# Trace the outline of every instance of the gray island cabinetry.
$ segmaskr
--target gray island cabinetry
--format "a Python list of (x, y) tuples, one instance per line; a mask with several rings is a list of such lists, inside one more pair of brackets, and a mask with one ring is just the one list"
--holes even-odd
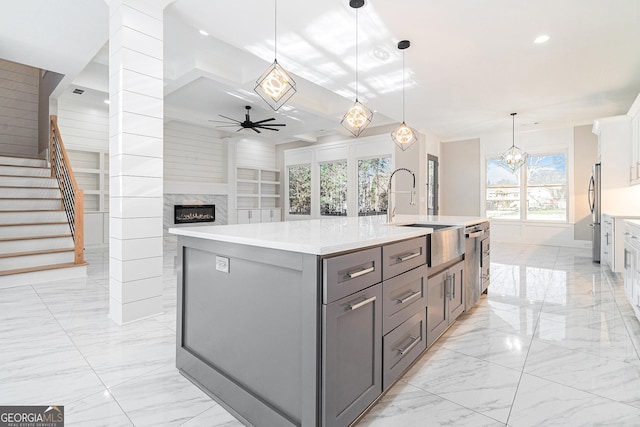
[[(177, 304), (177, 345), (176, 364), (179, 371), (248, 426), (348, 426), (370, 407), (409, 367), (427, 347), (428, 323), (431, 302), (428, 295), (428, 236), (431, 228), (390, 226), (383, 223), (384, 218), (365, 217), (239, 225), (192, 227), (169, 230), (178, 235), (177, 260), (178, 295)], [(446, 266), (457, 283), (463, 280), (455, 265)], [(450, 299), (446, 304), (451, 308), (455, 305)]]

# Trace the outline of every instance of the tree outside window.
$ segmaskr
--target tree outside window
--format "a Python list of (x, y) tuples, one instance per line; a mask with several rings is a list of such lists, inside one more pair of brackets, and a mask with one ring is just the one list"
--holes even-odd
[(320, 214), (324, 216), (347, 216), (347, 161), (341, 161), (320, 164)]
[(498, 158), (488, 158), (486, 164), (486, 197), (485, 201), (486, 207), (486, 215), (491, 218), (510, 219), (519, 220), (521, 216), (520, 211), (520, 173), (512, 173), (500, 165)]
[(311, 215), (311, 167), (309, 163), (304, 165), (288, 166), (289, 190), (289, 214), (294, 215)]
[(364, 159), (358, 160), (358, 216), (383, 215), (387, 213), (388, 199), (387, 190), (389, 178), (391, 171), (391, 157)]

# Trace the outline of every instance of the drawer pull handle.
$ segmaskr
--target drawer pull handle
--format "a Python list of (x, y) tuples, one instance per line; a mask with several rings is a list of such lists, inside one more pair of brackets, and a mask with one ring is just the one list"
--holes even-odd
[(468, 238), (474, 238), (482, 236), (485, 233), (483, 232), (485, 231), (481, 230), (479, 231), (478, 231), (470, 233), (466, 233), (465, 237)]
[(403, 257), (399, 257), (397, 258), (398, 262), (402, 262), (407, 261), (411, 259), (415, 258), (421, 255), (421, 252), (417, 252), (405, 256)]
[(350, 303), (349, 308), (351, 310), (355, 310), (368, 304), (376, 300), (376, 296), (374, 296), (352, 305)]
[(412, 293), (404, 298), (398, 299), (397, 300), (398, 303), (403, 304), (404, 304), (422, 295), (420, 291), (416, 291)]
[(349, 277), (351, 279), (359, 277), (374, 271), (376, 269), (373, 266), (368, 268), (360, 270), (356, 272), (351, 272), (347, 274)]
[(410, 343), (407, 347), (403, 348), (396, 348), (397, 351), (402, 355), (409, 352), (412, 349), (419, 344), (421, 338), (417, 337), (410, 337), (412, 341)]

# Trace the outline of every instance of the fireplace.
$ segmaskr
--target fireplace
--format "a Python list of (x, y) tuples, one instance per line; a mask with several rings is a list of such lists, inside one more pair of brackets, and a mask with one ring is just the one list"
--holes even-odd
[(174, 224), (205, 222), (215, 222), (215, 205), (174, 205)]

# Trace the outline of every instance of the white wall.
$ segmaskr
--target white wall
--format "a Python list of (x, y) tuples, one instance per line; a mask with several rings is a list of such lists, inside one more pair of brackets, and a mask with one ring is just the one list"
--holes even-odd
[(81, 95), (69, 93), (63, 94), (58, 100), (58, 125), (66, 148), (93, 150), (109, 150), (109, 107), (101, 101), (96, 102), (96, 95), (88, 93)]
[(446, 142), (441, 144), (440, 173), (440, 215), (480, 216), (482, 203), (481, 196), (481, 178), (480, 164), (477, 160), (480, 156), (480, 139)]
[(0, 59), (0, 154), (30, 157), (36, 157), (38, 153), (38, 111), (39, 89), (39, 70), (35, 68)]
[(220, 137), (220, 133), (212, 129), (178, 122), (165, 123), (164, 130), (164, 171), (165, 193), (180, 193), (189, 194), (193, 192), (207, 194), (227, 193), (225, 189), (215, 184), (227, 184), (227, 143), (225, 138)]
[[(575, 240), (574, 236), (575, 206), (573, 199), (576, 185), (583, 187), (584, 183), (575, 183), (574, 162), (574, 124), (548, 129), (521, 131), (516, 124), (515, 145), (532, 154), (554, 151), (565, 151), (567, 155), (567, 200), (568, 222), (494, 220), (491, 224), (491, 236), (495, 241), (577, 247), (590, 247), (590, 241)], [(513, 139), (511, 129), (504, 129), (495, 133), (480, 135), (480, 165), (481, 179), (480, 200), (481, 204), (480, 211), (483, 216), (487, 213), (484, 204), (484, 197), (486, 177), (485, 162), (487, 157), (497, 157), (509, 148)]]
[(242, 138), (231, 138), (230, 143), (234, 143), (236, 150), (236, 165), (259, 168), (272, 169), (276, 167), (276, 151), (275, 144), (270, 141), (256, 138), (244, 137)]

